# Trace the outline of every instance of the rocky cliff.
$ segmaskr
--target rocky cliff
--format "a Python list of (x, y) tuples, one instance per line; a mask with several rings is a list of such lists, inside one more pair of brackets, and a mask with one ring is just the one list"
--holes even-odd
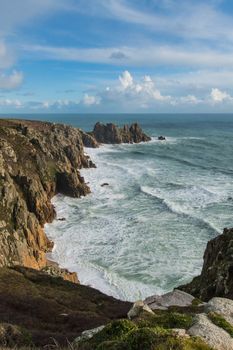
[(143, 132), (140, 126), (136, 123), (132, 124), (131, 126), (125, 125), (121, 128), (117, 127), (115, 124), (109, 123), (105, 125), (106, 124), (97, 123), (95, 124), (93, 132), (90, 134), (100, 143), (110, 144), (131, 143), (135, 143), (146, 142), (151, 140), (151, 138)]
[[(50, 250), (52, 245), (45, 235), (43, 228), (44, 224), (53, 220), (56, 214), (50, 200), (57, 192), (70, 196), (79, 197), (90, 192), (89, 188), (85, 183), (78, 170), (84, 167), (93, 167), (94, 165), (84, 151), (83, 146), (86, 144), (93, 147), (99, 147), (94, 138), (78, 129), (63, 125), (40, 122), (8, 120), (0, 120), (0, 232), (1, 236), (0, 243), (0, 266), (6, 266), (21, 265), (38, 269), (47, 267), (46, 252)], [(70, 276), (72, 280), (75, 276)]]
[(188, 284), (178, 288), (203, 300), (207, 301), (213, 297), (224, 297), (228, 298), (233, 299), (233, 229), (224, 229), (223, 234), (218, 236), (212, 240), (208, 242), (204, 255), (204, 262), (201, 274), (200, 276), (196, 277)]
[(91, 191), (80, 174), (79, 169), (95, 166), (84, 152), (84, 147), (98, 147), (100, 143), (112, 143), (148, 141), (150, 138), (144, 134), (138, 124), (134, 124), (130, 127), (125, 126), (121, 129), (112, 124), (103, 125), (97, 122), (92, 133), (86, 133), (79, 129), (64, 125), (44, 122), (17, 120), (0, 120), (0, 232), (1, 236), (0, 243), (0, 266), (12, 266), (19, 265), (36, 269), (44, 269), (52, 275), (58, 275), (75, 282), (77, 277), (65, 270), (61, 270), (47, 261), (46, 254), (54, 245), (47, 238), (43, 229), (44, 224), (53, 220), (56, 214), (50, 199), (58, 193), (74, 197), (84, 196)]

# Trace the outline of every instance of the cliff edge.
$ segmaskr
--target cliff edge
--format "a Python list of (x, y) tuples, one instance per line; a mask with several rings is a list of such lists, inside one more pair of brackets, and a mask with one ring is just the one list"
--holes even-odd
[(189, 284), (179, 287), (178, 288), (199, 298), (205, 301), (207, 301), (214, 297), (222, 297), (226, 298), (233, 299), (233, 228), (229, 229), (225, 228), (222, 235), (220, 235), (213, 239), (208, 242), (204, 255), (204, 261), (202, 270), (201, 275), (194, 278)]
[(99, 147), (93, 137), (77, 129), (64, 125), (41, 122), (14, 120), (0, 120), (0, 232), (1, 236), (0, 245), (0, 266), (9, 266), (20, 265), (37, 269), (43, 268), (47, 265), (46, 254), (52, 248), (52, 244), (47, 238), (43, 229), (44, 224), (53, 220), (56, 214), (50, 199), (57, 193), (75, 197), (83, 196), (90, 192), (89, 188), (80, 174), (78, 169), (94, 166), (88, 156), (84, 154), (84, 144), (87, 143), (93, 147)]

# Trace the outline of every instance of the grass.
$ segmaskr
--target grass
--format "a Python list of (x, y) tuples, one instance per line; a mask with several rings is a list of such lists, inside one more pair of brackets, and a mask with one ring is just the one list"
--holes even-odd
[[(173, 334), (172, 329), (165, 328), (161, 326), (155, 326), (154, 319), (151, 323), (147, 317), (146, 323), (143, 324), (142, 319), (136, 323), (134, 321), (122, 320), (115, 321), (107, 325), (107, 327), (97, 334), (90, 340), (86, 340), (77, 344), (77, 350), (211, 350), (211, 348), (198, 338), (191, 338), (179, 337)], [(165, 327), (172, 324), (176, 326), (181, 324), (184, 325), (184, 318), (176, 315), (169, 316), (165, 319), (164, 315), (163, 315), (165, 322)], [(187, 318), (185, 323), (187, 326)], [(159, 323), (162, 323), (161, 318)]]
[(157, 310), (154, 315), (149, 313), (141, 314), (143, 315), (136, 320), (136, 321), (139, 327), (162, 327), (166, 329), (179, 328), (188, 329), (192, 326), (193, 320), (193, 316), (192, 314), (175, 312), (171, 311)]

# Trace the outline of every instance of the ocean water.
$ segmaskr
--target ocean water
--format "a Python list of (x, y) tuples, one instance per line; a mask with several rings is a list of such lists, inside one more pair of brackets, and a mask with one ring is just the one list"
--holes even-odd
[[(233, 115), (227, 115), (84, 115), (79, 117), (72, 115), (42, 115), (33, 118), (62, 122), (90, 130), (96, 121), (113, 121), (120, 125), (126, 122), (138, 121), (146, 132), (153, 137), (151, 142), (135, 145), (111, 145), (85, 150), (97, 165), (97, 169), (83, 169), (81, 172), (90, 186), (92, 194), (80, 199), (74, 199), (62, 196), (58, 196), (53, 199), (58, 218), (65, 217), (66, 221), (56, 221), (46, 225), (46, 233), (56, 243), (50, 258), (57, 261), (61, 266), (77, 272), (81, 282), (121, 299), (133, 301), (154, 294), (161, 294), (189, 281), (201, 271), (203, 254), (207, 241), (222, 232), (223, 228), (233, 226), (232, 214), (233, 210)], [(166, 135), (166, 142), (156, 140), (158, 135)], [(101, 187), (106, 181), (110, 186)]]

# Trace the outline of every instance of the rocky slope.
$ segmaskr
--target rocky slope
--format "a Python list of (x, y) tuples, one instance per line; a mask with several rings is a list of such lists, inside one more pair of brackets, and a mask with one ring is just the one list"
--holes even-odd
[(223, 234), (218, 236), (212, 240), (208, 242), (204, 255), (204, 262), (201, 274), (200, 276), (194, 278), (191, 283), (184, 286), (179, 287), (179, 288), (203, 300), (209, 301), (208, 300), (215, 296), (224, 297), (228, 298), (233, 299), (233, 229), (224, 229)]
[[(57, 192), (74, 197), (79, 197), (90, 192), (89, 188), (85, 183), (78, 170), (84, 167), (90, 167), (94, 166), (89, 157), (85, 155), (83, 147), (85, 143), (94, 147), (98, 147), (98, 143), (89, 135), (84, 133), (80, 130), (68, 126), (41, 122), (0, 120), (0, 232), (1, 236), (0, 245), (0, 266), (9, 266), (20, 265), (37, 269), (45, 268), (47, 264), (46, 252), (50, 250), (52, 245), (45, 235), (43, 228), (44, 224), (53, 220), (56, 214), (50, 200)], [(71, 274), (71, 280), (76, 278)]]
[(67, 341), (72, 341), (84, 330), (102, 325), (114, 319), (126, 317), (131, 305), (130, 303), (119, 301), (100, 292), (92, 288), (65, 281), (61, 278), (54, 278), (40, 271), (19, 267), (13, 268), (0, 268), (0, 348), (7, 346), (14, 348), (18, 346), (34, 345), (41, 348), (46, 345), (52, 344), (51, 349), (55, 347), (54, 339), (61, 345), (67, 345)]
[(117, 127), (115, 124), (109, 123), (105, 125), (106, 124), (97, 123), (95, 124), (93, 132), (90, 134), (100, 143), (110, 144), (131, 143), (137, 143), (150, 141), (152, 139), (147, 135), (145, 134), (137, 123), (132, 124), (131, 126), (125, 125), (121, 128)]

